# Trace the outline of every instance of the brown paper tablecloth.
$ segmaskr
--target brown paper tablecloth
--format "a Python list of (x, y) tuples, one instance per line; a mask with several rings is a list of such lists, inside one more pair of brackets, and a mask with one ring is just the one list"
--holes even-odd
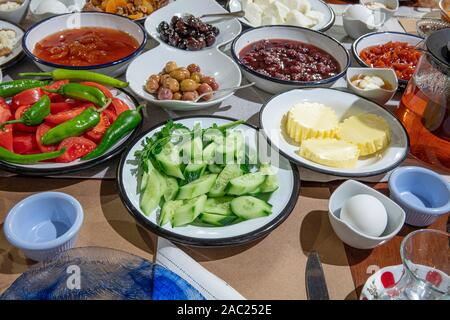
[[(342, 242), (336, 236), (331, 229), (327, 215), (327, 208), (330, 191), (326, 188), (302, 188), (298, 203), (291, 215), (284, 223), (268, 236), (251, 244), (231, 248), (205, 249), (189, 247), (183, 249), (207, 269), (227, 282), (248, 299), (305, 299), (305, 267), (308, 252), (313, 249), (320, 253), (331, 299), (355, 298), (353, 281)], [(114, 180), (102, 180), (49, 179), (14, 177), (0, 179), (0, 228), (3, 229), (4, 220), (9, 209), (20, 200), (32, 193), (50, 190), (65, 192), (77, 198), (84, 208), (85, 218), (76, 246), (103, 246), (123, 250), (152, 260), (155, 252), (156, 244), (156, 236), (137, 224), (121, 203)], [(23, 254), (9, 244), (0, 230), (0, 292), (4, 291), (20, 274), (26, 271), (34, 262), (25, 259)]]

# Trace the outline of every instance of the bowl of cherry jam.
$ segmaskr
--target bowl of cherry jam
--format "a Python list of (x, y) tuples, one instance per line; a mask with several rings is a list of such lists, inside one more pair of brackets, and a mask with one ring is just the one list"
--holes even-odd
[(267, 92), (275, 94), (296, 88), (315, 87), (330, 87), (340, 78), (345, 75), (346, 71), (350, 64), (350, 57), (345, 47), (333, 38), (320, 32), (304, 28), (291, 26), (265, 26), (257, 28), (250, 29), (239, 36), (233, 42), (231, 51), (233, 58), (240, 67), (244, 75), (250, 82), (254, 82), (257, 87)]

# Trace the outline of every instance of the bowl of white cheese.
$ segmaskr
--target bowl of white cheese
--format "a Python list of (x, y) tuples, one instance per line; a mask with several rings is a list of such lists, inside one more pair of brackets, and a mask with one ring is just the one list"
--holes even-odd
[(20, 24), (27, 13), (30, 2), (30, 0), (0, 0), (0, 19), (11, 22), (15, 24)]
[(234, 12), (242, 10), (245, 11), (245, 16), (239, 20), (245, 25), (251, 27), (256, 27), (270, 25), (288, 25), (308, 28), (319, 31), (326, 31), (332, 26), (335, 20), (335, 13), (328, 4), (321, 0), (234, 0), (230, 0), (228, 5), (230, 12)]

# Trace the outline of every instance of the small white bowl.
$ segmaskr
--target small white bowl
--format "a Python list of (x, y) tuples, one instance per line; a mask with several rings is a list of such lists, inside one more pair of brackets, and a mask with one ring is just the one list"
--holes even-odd
[[(385, 68), (378, 68), (374, 69), (370, 68), (349, 68), (346, 75), (347, 87), (352, 91), (360, 96), (364, 97), (383, 105), (387, 103), (394, 95), (398, 88), (398, 80), (396, 75), (393, 69)], [(381, 78), (390, 85), (393, 89), (384, 89), (382, 88), (378, 89), (364, 90), (356, 86), (352, 82), (352, 78), (358, 75), (362, 75), (377, 76)]]
[(129, 66), (126, 73), (126, 79), (130, 86), (133, 92), (143, 99), (157, 105), (170, 110), (178, 110), (183, 111), (203, 109), (219, 103), (234, 93), (232, 92), (225, 92), (214, 95), (212, 100), (196, 102), (169, 100), (158, 100), (154, 95), (147, 92), (144, 87), (148, 78), (153, 74), (157, 74), (162, 71), (167, 62), (174, 61), (181, 67), (186, 67), (192, 63), (199, 64), (202, 74), (214, 77), (219, 85), (219, 89), (224, 89), (239, 86), (242, 78), (240, 70), (231, 58), (218, 50), (202, 50), (193, 54), (168, 46), (159, 45), (159, 46), (143, 54), (133, 61)]
[[(21, 6), (14, 10), (8, 11), (0, 11), (0, 20), (5, 20), (11, 22), (15, 24), (20, 24), (26, 15), (27, 11), (30, 4), (30, 0), (8, 0), (11, 1), (21, 3)], [(9, 1), (7, 0), (1, 0), (0, 3), (3, 3)]]
[[(61, 14), (61, 13), (50, 12), (46, 12), (38, 13), (37, 10), (39, 6), (42, 2), (47, 0), (33, 0), (30, 4), (30, 12), (31, 16), (34, 21), (40, 21), (56, 15)], [(77, 12), (81, 12), (86, 3), (86, 0), (57, 0), (66, 6), (67, 8), (67, 12), (62, 12), (64, 13)]]
[[(281, 26), (276, 25), (272, 26), (264, 26), (257, 28), (249, 29), (241, 34), (233, 41), (231, 51), (232, 57), (239, 66), (249, 82), (254, 82), (256, 87), (269, 93), (276, 94), (297, 88), (330, 87), (340, 78), (344, 76), (350, 64), (350, 57), (345, 47), (339, 42), (333, 38), (321, 32), (315, 31), (310, 29), (292, 26)], [(305, 82), (282, 80), (264, 75), (253, 70), (242, 63), (239, 57), (240, 51), (248, 45), (255, 42), (267, 39), (284, 39), (298, 41), (315, 46), (332, 55), (337, 61), (341, 69), (340, 73), (332, 77), (318, 81)]]
[(369, 4), (375, 2), (383, 4), (387, 7), (386, 8), (382, 8), (378, 9), (378, 10), (386, 15), (386, 21), (392, 17), (393, 17), (396, 11), (398, 11), (399, 7), (399, 0), (360, 0), (360, 4), (367, 6), (367, 4)]
[(348, 6), (343, 13), (343, 26), (345, 31), (351, 38), (356, 39), (365, 34), (377, 31), (382, 27), (385, 21), (385, 16), (378, 15), (362, 5), (357, 4)]
[[(352, 53), (354, 57), (358, 64), (364, 67), (370, 67), (360, 57), (361, 51), (368, 47), (385, 44), (391, 41), (394, 42), (405, 42), (413, 46), (415, 46), (420, 43), (424, 39), (419, 36), (411, 34), (401, 32), (387, 31), (381, 31), (367, 34), (362, 36), (353, 42), (352, 47)], [(400, 79), (398, 80), (400, 87), (405, 87), (408, 82), (404, 80)]]
[[(115, 77), (124, 73), (126, 68), (131, 61), (143, 51), (147, 42), (147, 36), (142, 26), (127, 18), (115, 14), (92, 12), (82, 12), (80, 13), (72, 13), (55, 16), (42, 21), (32, 26), (24, 35), (22, 41), (22, 46), (26, 55), (43, 71), (47, 72), (56, 68), (60, 68), (76, 70), (87, 70), (104, 74)], [(138, 41), (139, 47), (131, 54), (119, 60), (104, 64), (89, 66), (71, 66), (61, 65), (45, 61), (35, 56), (33, 52), (35, 45), (44, 38), (56, 32), (68, 29), (79, 28), (81, 27), (99, 27), (116, 29), (128, 33)]]
[[(405, 220), (405, 213), (403, 209), (388, 197), (362, 183), (352, 180), (347, 180), (336, 189), (331, 196), (329, 202), (329, 218), (333, 229), (340, 239), (349, 246), (360, 249), (370, 249), (383, 244), (393, 238), (400, 230), (404, 224)], [(368, 236), (355, 229), (340, 219), (340, 211), (346, 200), (358, 194), (366, 194), (374, 197), (381, 201), (385, 208), (387, 213), (388, 219), (386, 228), (381, 236), (377, 237)]]

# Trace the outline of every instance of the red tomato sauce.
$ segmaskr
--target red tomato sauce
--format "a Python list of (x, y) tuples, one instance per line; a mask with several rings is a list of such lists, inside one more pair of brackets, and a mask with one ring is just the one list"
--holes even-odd
[(108, 63), (119, 60), (133, 53), (139, 46), (137, 40), (125, 32), (118, 30), (108, 28), (92, 27), (85, 27), (76, 29), (69, 29), (47, 36), (36, 44), (33, 52), (38, 58), (52, 63), (69, 66), (90, 66)]
[(385, 44), (367, 47), (361, 51), (360, 56), (363, 61), (371, 67), (378, 68), (392, 68), (396, 73), (398, 78), (404, 80), (409, 81), (414, 72), (421, 54), (414, 46), (404, 42), (389, 42)]

